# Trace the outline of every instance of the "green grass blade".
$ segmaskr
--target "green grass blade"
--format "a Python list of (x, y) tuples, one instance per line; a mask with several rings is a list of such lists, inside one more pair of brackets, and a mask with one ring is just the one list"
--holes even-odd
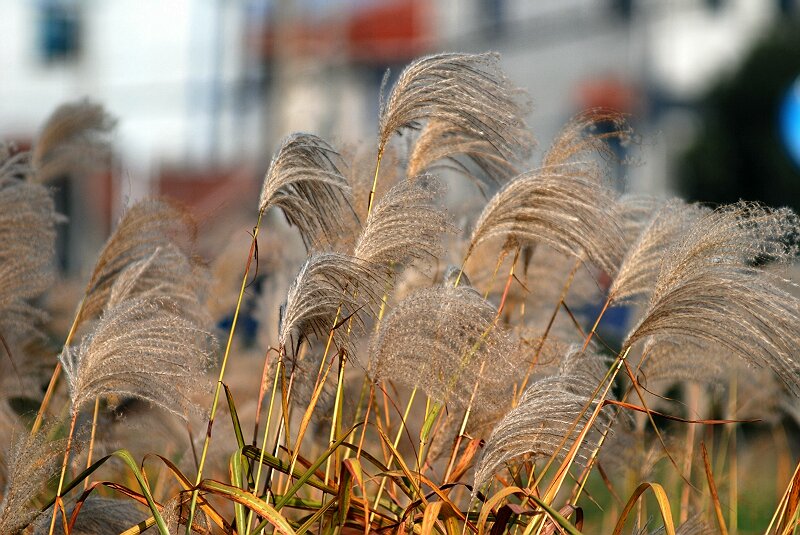
[[(231, 481), (233, 486), (247, 490), (243, 488), (244, 481), (243, 478), (241, 447), (231, 455), (230, 466)], [(238, 532), (242, 532), (246, 524), (246, 514), (245, 507), (240, 503), (234, 501), (234, 507), (236, 522), (236, 527)]]
[(264, 518), (275, 527), (276, 531), (286, 535), (295, 535), (294, 531), (286, 519), (274, 508), (264, 501), (258, 498), (251, 493), (242, 489), (212, 480), (203, 480), (200, 485), (201, 489), (232, 500), (235, 502), (245, 506)]
[(279, 510), (285, 505), (286, 501), (300, 490), (317, 470), (341, 445), (345, 440), (356, 428), (363, 423), (359, 422), (350, 427), (338, 440), (331, 444), (327, 450), (316, 460), (275, 505), (275, 509)]
[(120, 459), (126, 464), (133, 474), (137, 481), (152, 513), (159, 531), (160, 535), (169, 535), (169, 531), (152, 496), (149, 486), (142, 472), (130, 453), (126, 450), (122, 449), (111, 453)]

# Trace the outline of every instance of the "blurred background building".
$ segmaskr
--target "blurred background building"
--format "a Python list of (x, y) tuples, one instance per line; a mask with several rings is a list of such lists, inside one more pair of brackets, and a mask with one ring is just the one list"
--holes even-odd
[[(509, 78), (530, 92), (535, 108), (529, 121), (542, 149), (571, 115), (589, 107), (604, 106), (630, 113), (643, 141), (624, 183), (625, 190), (665, 193), (679, 190), (692, 198), (709, 201), (734, 200), (742, 196), (779, 204), (800, 203), (800, 32), (794, 0), (179, 0), (160, 2), (152, 0), (0, 0), (0, 137), (29, 145), (46, 116), (60, 103), (86, 97), (103, 104), (119, 119), (114, 170), (89, 182), (71, 185), (65, 211), (77, 200), (91, 199), (94, 209), (83, 231), (102, 237), (126, 203), (154, 193), (174, 194), (208, 214), (254, 192), (278, 139), (295, 130), (315, 132), (341, 146), (375, 139), (381, 81), (388, 67), (395, 76), (413, 57), (439, 51), (499, 51)], [(64, 265), (69, 269), (81, 269), (81, 250), (68, 250)], [(789, 194), (770, 185), (775, 178)]]

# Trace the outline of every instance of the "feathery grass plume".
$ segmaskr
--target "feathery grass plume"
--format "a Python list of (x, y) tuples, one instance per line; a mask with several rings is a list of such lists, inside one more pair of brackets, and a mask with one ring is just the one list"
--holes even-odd
[(383, 320), (371, 344), (371, 369), (376, 379), (386, 379), (422, 389), (433, 400), (461, 407), (468, 406), (474, 391), (475, 397), (472, 406), (476, 412), (491, 409), (509, 399), (515, 368), (511, 360), (516, 348), (507, 333), (493, 323), (498, 311), (473, 289), (465, 286), (439, 286), (416, 291), (398, 304)]
[(677, 340), (664, 339), (657, 342), (649, 341), (645, 346), (642, 352), (646, 359), (641, 363), (640, 381), (652, 390), (657, 384), (668, 387), (683, 381), (691, 381), (708, 384), (718, 383), (724, 379), (730, 365), (724, 350), (705, 341), (701, 340), (681, 338)]
[[(35, 332), (35, 325), (43, 318), (43, 312), (31, 305), (30, 301), (40, 296), (53, 281), (55, 273), (54, 259), (55, 225), (59, 219), (55, 211), (52, 198), (45, 187), (17, 179), (11, 174), (0, 175), (0, 332), (7, 341), (22, 341)], [(0, 347), (0, 353), (5, 351)]]
[(605, 160), (612, 160), (618, 158), (608, 141), (617, 139), (622, 145), (627, 144), (634, 140), (633, 130), (629, 124), (625, 115), (614, 110), (599, 108), (592, 108), (579, 113), (569, 121), (561, 131), (543, 158), (542, 167), (563, 165), (570, 162), (577, 163), (581, 166), (592, 166), (596, 165), (587, 157), (592, 154), (596, 154)]
[[(540, 311), (546, 314), (542, 317), (534, 316), (533, 320), (545, 319), (545, 324), (552, 312), (552, 308), (559, 302), (563, 288), (575, 266), (576, 261), (574, 257), (568, 256), (545, 245), (541, 244), (536, 246), (527, 269), (524, 273), (527, 299), (533, 311), (537, 311), (536, 306), (545, 307)], [(596, 275), (588, 266), (580, 265), (572, 277), (567, 300), (571, 308), (577, 308), (586, 303), (596, 303), (600, 298), (601, 291), (596, 280)]]
[[(582, 353), (574, 346), (563, 361), (558, 373), (535, 381), (522, 395), (517, 406), (507, 413), (496, 426), (487, 442), (475, 471), (474, 488), (479, 489), (486, 483), (508, 462), (523, 455), (530, 455), (534, 460), (556, 454), (557, 458), (563, 458), (571, 442), (559, 452), (555, 451), (571, 428), (597, 386), (602, 380), (605, 371), (602, 358), (589, 351)], [(583, 462), (596, 444), (596, 439), (589, 438), (581, 445), (577, 459)], [(582, 425), (586, 425), (597, 400), (593, 400), (591, 408), (583, 415), (578, 427), (573, 432), (576, 436)], [(608, 421), (608, 416), (602, 411), (599, 418), (601, 424)]]
[(259, 202), (259, 210), (263, 213), (273, 206), (279, 206), (290, 224), (297, 228), (308, 250), (318, 236), (333, 240), (341, 227), (341, 211), (350, 210), (350, 188), (340, 169), (344, 162), (336, 151), (324, 140), (311, 134), (295, 133), (285, 138), (272, 160), (264, 180)]
[[(433, 119), (428, 122), (415, 142), (408, 161), (406, 175), (411, 178), (427, 171), (433, 171), (440, 167), (455, 170), (470, 179), (480, 190), (482, 194), (486, 195), (487, 190), (491, 190), (519, 173), (523, 159), (530, 155), (530, 147), (512, 159), (507, 158), (499, 152), (485, 134), (474, 131), (466, 131), (453, 124), (440, 120)], [(529, 135), (529, 145), (532, 145), (532, 139)]]
[(784, 281), (774, 272), (760, 268), (755, 263), (767, 261), (789, 262), (797, 255), (798, 218), (790, 209), (769, 209), (756, 204), (740, 202), (720, 208), (698, 219), (681, 242), (666, 254), (649, 304), (640, 321), (631, 331), (625, 343), (627, 347), (639, 341), (652, 339), (654, 344), (665, 338), (672, 340), (699, 339), (727, 350), (752, 365), (770, 367), (794, 394), (800, 394), (800, 301), (785, 290)]
[[(538, 350), (539, 354), (534, 370), (536, 374), (540, 375), (557, 372), (564, 358), (569, 352), (572, 346), (583, 342), (584, 337), (577, 332), (570, 320), (564, 321), (557, 317), (550, 329), (548, 336), (544, 339), (544, 333), (552, 311), (552, 305), (547, 305), (533, 311), (533, 315), (538, 317), (534, 321), (536, 325), (523, 327), (519, 334), (520, 348), (524, 356), (525, 361), (530, 362)], [(526, 318), (531, 312), (526, 311)]]
[(468, 249), (468, 255), (483, 241), (496, 236), (512, 237), (522, 243), (543, 242), (560, 252), (578, 257), (585, 256), (593, 264), (607, 273), (612, 274), (622, 253), (622, 231), (610, 208), (614, 199), (612, 192), (606, 188), (593, 176), (584, 176), (574, 173), (566, 166), (541, 168), (518, 176), (501, 189), (485, 206), (475, 225)]
[(414, 262), (419, 262), (439, 258), (441, 235), (450, 229), (446, 216), (442, 208), (434, 204), (444, 189), (443, 184), (432, 175), (424, 175), (399, 182), (377, 202), (367, 219), (362, 232), (355, 245), (353, 255), (360, 260), (387, 268), (393, 265)]
[(48, 424), (39, 432), (33, 435), (21, 430), (12, 438), (10, 450), (2, 457), (6, 483), (0, 508), (0, 534), (15, 534), (36, 519), (41, 512), (39, 507), (33, 502), (45, 488), (47, 482), (58, 476), (58, 472), (66, 444), (66, 439), (49, 440), (55, 425)]
[[(430, 462), (451, 454), (453, 446), (459, 435), (464, 418), (464, 411), (445, 411), (437, 425), (436, 431), (432, 435), (429, 449), (426, 457)], [(511, 396), (508, 396), (508, 403), (489, 407), (473, 407), (464, 429), (464, 438), (484, 440), (488, 439), (495, 425), (511, 407)], [(467, 442), (463, 439), (462, 445)]]
[[(75, 523), (70, 531), (70, 535), (99, 535), (107, 533), (120, 533), (146, 520), (152, 515), (131, 499), (118, 499), (102, 497), (92, 494), (83, 503), (76, 518)], [(36, 523), (34, 529), (34, 535), (46, 535), (49, 531), (49, 520), (45, 523), (46, 516), (42, 516)], [(66, 507), (68, 521), (73, 513), (75, 504)], [(57, 514), (56, 526), (62, 526), (61, 513), (60, 510)]]
[(445, 53), (419, 58), (406, 67), (393, 87), (387, 99), (381, 101), (379, 125), (379, 156), (394, 133), (405, 128), (418, 129), (422, 121), (433, 120), (446, 124), (462, 135), (486, 141), (498, 156), (510, 161), (517, 161), (530, 153), (531, 136), (523, 119), (530, 107), (525, 92), (514, 86), (505, 76), (500, 67), (498, 54), (492, 53), (480, 54)]
[(612, 275), (623, 253), (624, 237), (619, 213), (614, 208), (616, 195), (604, 182), (602, 167), (591, 159), (594, 151), (604, 152), (603, 137), (585, 132), (585, 120), (579, 119), (567, 126), (545, 156), (540, 168), (516, 176), (489, 200), (476, 222), (467, 252), (468, 257), (477, 245), (491, 237), (502, 236), (523, 243), (542, 242), (565, 254), (586, 258), (590, 263)]
[[(675, 532), (676, 535), (714, 535), (720, 532), (713, 528), (698, 514), (694, 514), (677, 528)], [(666, 535), (665, 528), (662, 526), (654, 530), (649, 530), (646, 524), (645, 526), (633, 532), (634, 535)]]
[[(367, 211), (375, 172), (376, 150), (372, 144), (362, 144), (342, 153), (349, 165), (344, 172), (352, 191), (353, 214), (348, 216), (358, 222), (357, 214), (365, 214)], [(405, 178), (401, 164), (398, 149), (390, 145), (384, 152), (374, 195), (375, 200), (380, 198), (394, 185)]]
[(11, 178), (25, 179), (31, 175), (30, 160), (30, 152), (19, 150), (15, 143), (0, 140), (0, 177)]
[(176, 247), (188, 258), (192, 258), (197, 232), (196, 225), (188, 212), (174, 202), (159, 199), (141, 201), (129, 208), (104, 246), (99, 256), (92, 274), (88, 283), (80, 315), (77, 320), (79, 324), (99, 314), (107, 304), (111, 289), (120, 273), (131, 265), (145, 260), (151, 256), (158, 247)]
[(31, 158), (35, 179), (39, 182), (46, 182), (66, 175), (73, 176), (87, 173), (107, 159), (110, 153), (109, 138), (116, 122), (100, 105), (83, 100), (77, 102), (63, 105), (56, 109), (46, 122), (34, 146)]
[[(622, 428), (608, 435), (604, 445), (598, 455), (598, 462), (608, 474), (623, 481), (636, 482), (636, 483), (653, 480), (655, 470), (659, 462), (667, 458), (664, 448), (659, 441), (645, 430), (632, 428)], [(685, 440), (685, 436), (671, 438), (669, 435), (665, 438), (669, 452), (677, 450), (681, 440)]]
[[(342, 253), (332, 252), (314, 252), (307, 258), (291, 285), (281, 312), (279, 324), (279, 345), (287, 350), (299, 347), (301, 342), (313, 337), (326, 339), (341, 306), (340, 319), (352, 316), (357, 325), (363, 325), (363, 316), (374, 312), (382, 296), (385, 279), (379, 266)], [(347, 344), (342, 336), (335, 332), (334, 339), (341, 344)]]
[(677, 528), (676, 535), (714, 535), (717, 531), (705, 521), (699, 514), (693, 515)]
[[(635, 226), (639, 227), (637, 235), (630, 243), (609, 291), (609, 298), (617, 303), (633, 300), (638, 297), (647, 296), (652, 290), (658, 277), (664, 253), (681, 240), (688, 229), (708, 211), (697, 204), (688, 204), (680, 199), (672, 199), (654, 208), (647, 218), (638, 225), (632, 222), (627, 225), (629, 229)], [(642, 205), (641, 201), (634, 200), (635, 205), (629, 202), (621, 205), (620, 210), (634, 216)], [(625, 218), (630, 221), (630, 217)]]
[(170, 243), (163, 246), (157, 246), (150, 256), (131, 263), (129, 267), (119, 274), (109, 294), (106, 307), (112, 308), (126, 299), (137, 296), (169, 296), (171, 305), (176, 305), (183, 315), (199, 325), (209, 325), (211, 321), (208, 310), (201, 304), (209, 276), (205, 268), (191, 261), (178, 247)]
[(65, 348), (59, 358), (67, 375), (73, 412), (77, 412), (86, 404), (98, 397), (111, 395), (145, 400), (185, 419), (191, 411), (198, 413), (201, 409), (191, 401), (197, 392), (207, 390), (208, 383), (205, 379), (204, 373), (210, 362), (213, 339), (211, 334), (182, 316), (180, 303), (167, 295), (128, 296), (107, 308), (90, 333), (84, 336), (79, 346)]

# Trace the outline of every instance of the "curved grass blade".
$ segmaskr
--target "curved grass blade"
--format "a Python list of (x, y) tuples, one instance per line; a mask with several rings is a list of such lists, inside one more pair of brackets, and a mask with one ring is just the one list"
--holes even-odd
[[(242, 449), (240, 446), (232, 455), (230, 461), (230, 472), (232, 485), (243, 490), (248, 490), (243, 488), (244, 481), (243, 480), (242, 457)], [(234, 502), (234, 507), (237, 531), (241, 532), (243, 527), (246, 526), (246, 515), (245, 508), (240, 502)], [(226, 394), (228, 390), (226, 386)]]
[(675, 529), (673, 521), (671, 509), (667, 495), (662, 486), (656, 483), (644, 482), (638, 486), (629, 499), (619, 518), (616, 526), (612, 535), (621, 535), (623, 529), (628, 516), (643, 493), (649, 488), (654, 494), (658, 504), (662, 519), (664, 523), (665, 535), (675, 535)]
[(275, 509), (279, 511), (286, 503), (288, 499), (298, 492), (306, 483), (316, 471), (341, 445), (345, 440), (358, 426), (362, 425), (362, 422), (358, 422), (349, 428), (340, 439), (332, 443), (329, 447), (306, 471), (284, 495), (280, 500), (276, 502)]
[(212, 480), (203, 480), (200, 485), (200, 489), (225, 497), (252, 510), (265, 519), (265, 521), (273, 525), (277, 531), (285, 535), (295, 535), (294, 531), (285, 518), (274, 508), (267, 503), (248, 492), (236, 487)]

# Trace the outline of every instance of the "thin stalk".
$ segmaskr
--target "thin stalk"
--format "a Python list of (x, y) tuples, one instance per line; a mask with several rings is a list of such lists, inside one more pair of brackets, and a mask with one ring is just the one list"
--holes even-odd
[(488, 296), (494, 283), (496, 279), (497, 274), (504, 260), (507, 256), (508, 251), (503, 251), (499, 256), (491, 277), (483, 296), (484, 299), (488, 299)]
[[(87, 458), (86, 468), (88, 469), (92, 463), (93, 453), (99, 410), (100, 398), (96, 397), (94, 405), (93, 416)], [(84, 490), (88, 489), (89, 479), (88, 476), (84, 481)]]
[(426, 396), (425, 417), (423, 426), (420, 432), (419, 448), (417, 454), (417, 469), (421, 474), (423, 471), (423, 465), (425, 458), (424, 453), (431, 433), (444, 404), (437, 402), (431, 403), (431, 398)]
[(376, 167), (373, 181), (368, 200), (367, 216), (369, 216), (371, 212), (374, 201), (374, 197), (376, 192), (380, 167), (385, 147), (382, 143), (379, 148), (376, 160)]
[[(696, 428), (697, 424), (688, 424), (685, 445), (683, 471), (686, 475), (686, 481), (684, 481), (681, 492), (679, 522), (684, 523), (688, 519), (689, 513), (690, 486), (688, 482), (691, 478), (692, 472), (692, 462), (696, 433)], [(700, 387), (695, 383), (691, 383), (687, 385), (687, 405), (690, 414), (697, 415), (699, 408)]]
[[(477, 391), (478, 384), (477, 381), (474, 387), (457, 436), (455, 444), (448, 463), (443, 480), (444, 484), (447, 484), (449, 478), (453, 468), (459, 447), (466, 429), (467, 424), (470, 416), (475, 396)], [(481, 366), (480, 374), (482, 373), (485, 364), (485, 360)]]
[[(277, 427), (277, 432), (271, 453), (273, 457), (277, 457), (279, 452), (280, 445), (284, 438), (284, 431), (286, 434), (286, 441), (285, 443), (288, 450), (289, 430), (289, 425), (288, 420), (289, 416), (288, 399), (291, 395), (294, 379), (294, 367), (290, 375), (288, 385), (286, 384), (285, 375), (285, 363), (279, 373), (281, 388), (281, 409), (280, 416)], [(264, 486), (262, 490), (262, 495), (268, 495), (272, 487), (272, 477), (275, 471), (270, 467), (267, 478), (265, 479)], [(290, 482), (292, 476), (288, 475), (287, 477)]]
[[(62, 368), (60, 361), (57, 363), (52, 375), (31, 430), (31, 435), (36, 434), (41, 427), (44, 414), (52, 399)], [(81, 317), (85, 301), (85, 294), (81, 301), (70, 329), (64, 343), (64, 347), (68, 347), (71, 343), (78, 326), (80, 317)]]
[(332, 343), (334, 334), (334, 327), (338, 324), (341, 313), (341, 304), (338, 308), (326, 342), (325, 350), (321, 359), (317, 377), (315, 383), (315, 389), (318, 385), (322, 377), (323, 370), (325, 366)]
[[(273, 348), (268, 349), (264, 359), (264, 365), (262, 371), (261, 382), (259, 387), (259, 391), (255, 418), (252, 442), (253, 447), (257, 445), (258, 432), (260, 421), (263, 402), (266, 393), (267, 381), (267, 376), (269, 369), (271, 363), (269, 359), (269, 353)], [(270, 408), (272, 405), (272, 398), (270, 401)], [(268, 416), (268, 422), (269, 420), (269, 414)]]
[[(278, 368), (273, 381), (272, 393), (267, 414), (267, 419), (264, 430), (263, 438), (261, 442), (261, 452), (259, 459), (258, 466), (256, 470), (256, 477), (254, 483), (254, 489), (257, 491), (261, 476), (265, 454), (266, 444), (270, 428), (271, 419), (273, 411), (274, 405), (275, 394), (277, 390), (278, 380), (280, 373), (280, 368), (282, 365), (282, 360), (279, 356), (278, 364)], [(250, 529), (253, 516), (253, 511), (251, 508), (248, 513), (245, 533), (250, 533)]]
[[(394, 450), (396, 450), (405, 428), (407, 419), (417, 391), (415, 387), (411, 393), (395, 438), (393, 444)], [(373, 521), (378, 507), (384, 491), (387, 480), (387, 476), (382, 476), (377, 495), (373, 504), (369, 520), (370, 526)], [(386, 466), (390, 466), (394, 458), (394, 452), (390, 452), (390, 454)]]
[(605, 313), (612, 302), (612, 298), (609, 296), (606, 300), (591, 329), (586, 337), (583, 345), (581, 351), (585, 351), (594, 335), (599, 324)]
[(456, 279), (454, 283), (454, 287), (458, 287), (459, 284), (464, 273), (465, 266), (471, 254), (471, 250), (470, 248), (465, 256), (460, 267), (459, 272)]
[[(730, 512), (728, 525), (732, 534), (738, 534), (738, 460), (737, 431), (736, 426), (730, 426), (730, 454), (729, 477), (730, 481), (729, 490), (728, 508)], [(730, 400), (730, 414), (729, 419), (736, 419), (738, 396), (738, 378), (735, 373), (731, 381)]]
[[(334, 401), (334, 405), (332, 419), (329, 436), (329, 443), (335, 442), (339, 434), (341, 423), (343, 385), (344, 373), (346, 361), (345, 353), (341, 353), (337, 378), (337, 387)], [(329, 480), (331, 464), (337, 465), (335, 458), (339, 455), (335, 452), (326, 460), (325, 481)]]
[(219, 377), (216, 385), (207, 430), (201, 455), (195, 485), (191, 499), (186, 533), (189, 535), (193, 524), (199, 490), (198, 488), (200, 484), (212, 433), (212, 429), (217, 410), (225, 372), (231, 348), (240, 310), (255, 249), (261, 221), (263, 216), (263, 211), (260, 211), (256, 225), (253, 230), (253, 235), (247, 261), (227, 342), (220, 369)]
[(324, 374), (321, 379), (316, 384), (310, 400), (299, 426), (298, 433), (292, 453), (290, 467), (289, 473), (294, 473), (294, 469), (299, 453), (300, 448), (314, 409), (318, 401), (325, 383), (333, 364), (332, 360), (329, 365), (325, 369)]
[(66, 447), (60, 475), (56, 496), (56, 500), (53, 507), (53, 513), (49, 530), (49, 535), (53, 535), (59, 504), (61, 501), (62, 491), (72, 446), (73, 438), (77, 420), (78, 411), (73, 409), (72, 413)]
[[(361, 418), (361, 413), (362, 405), (366, 399), (368, 401), (367, 406), (365, 411), (365, 415), (363, 427), (367, 427), (370, 409), (371, 397), (366, 397), (369, 391), (371, 396), (371, 392), (368, 386), (371, 383), (368, 379), (367, 375), (365, 374), (362, 384), (358, 402), (356, 405), (356, 410), (353, 421), (356, 422)], [(353, 450), (347, 449), (344, 453), (344, 460), (350, 458)], [(362, 427), (361, 436), (359, 442), (359, 447), (364, 441), (365, 431)], [(357, 451), (356, 458), (360, 458), (360, 447)]]
[(359, 441), (358, 448), (356, 456), (357, 459), (360, 459), (362, 449), (365, 437), (365, 428), (367, 427), (370, 413), (372, 406), (374, 398), (374, 383), (370, 382), (370, 386), (367, 404), (361, 436)]
[[(584, 440), (603, 407), (603, 403), (607, 398), (617, 376), (624, 363), (630, 350), (629, 346), (617, 358), (601, 384), (606, 384), (605, 388), (600, 396), (587, 424), (583, 427), (555, 475), (543, 497), (543, 503), (550, 504), (554, 500), (569, 472), (569, 468), (574, 461), (581, 444)], [(532, 488), (536, 489), (550, 464), (549, 461), (542, 473), (537, 479)], [(538, 524), (537, 535), (544, 526), (543, 520), (537, 520)], [(596, 393), (584, 409), (583, 414), (594, 399)], [(581, 416), (575, 422), (574, 428), (580, 420)], [(572, 430), (566, 435), (571, 436)]]
[[(570, 503), (576, 504), (583, 491), (589, 475), (614, 422), (614, 417), (612, 417), (601, 434), (601, 436), (595, 449), (589, 458), (584, 469), (579, 478), (579, 484), (576, 492), (574, 492), (570, 499)], [(648, 355), (646, 350), (638, 364), (634, 375), (637, 376), (645, 362)], [(634, 390), (631, 385), (622, 397), (621, 401), (625, 402)], [(620, 409), (614, 414), (617, 414), (622, 410)], [(634, 484), (640, 483), (635, 480)]]
[[(361, 446), (363, 443), (366, 431), (374, 388), (374, 384), (369, 379), (368, 375), (365, 375), (355, 413), (354, 421), (359, 421), (363, 400), (368, 399), (368, 405), (365, 414), (364, 423), (361, 432), (361, 436), (359, 442), (359, 448), (357, 452), (357, 458), (360, 458), (361, 450)], [(388, 294), (390, 286), (387, 280), (387, 287), (382, 297), (377, 318), (373, 331), (377, 332), (384, 317), (388, 300)], [(344, 459), (348, 459), (353, 451), (348, 448), (344, 454)], [(370, 397), (365, 398), (365, 393), (369, 384)]]
[(537, 346), (534, 356), (529, 365), (524, 378), (518, 390), (520, 394), (523, 392), (537, 363), (544, 345), (560, 309), (574, 280), (574, 278), (581, 264), (581, 260), (578, 259), (571, 270), (563, 287), (558, 301), (549, 320), (542, 338)]

